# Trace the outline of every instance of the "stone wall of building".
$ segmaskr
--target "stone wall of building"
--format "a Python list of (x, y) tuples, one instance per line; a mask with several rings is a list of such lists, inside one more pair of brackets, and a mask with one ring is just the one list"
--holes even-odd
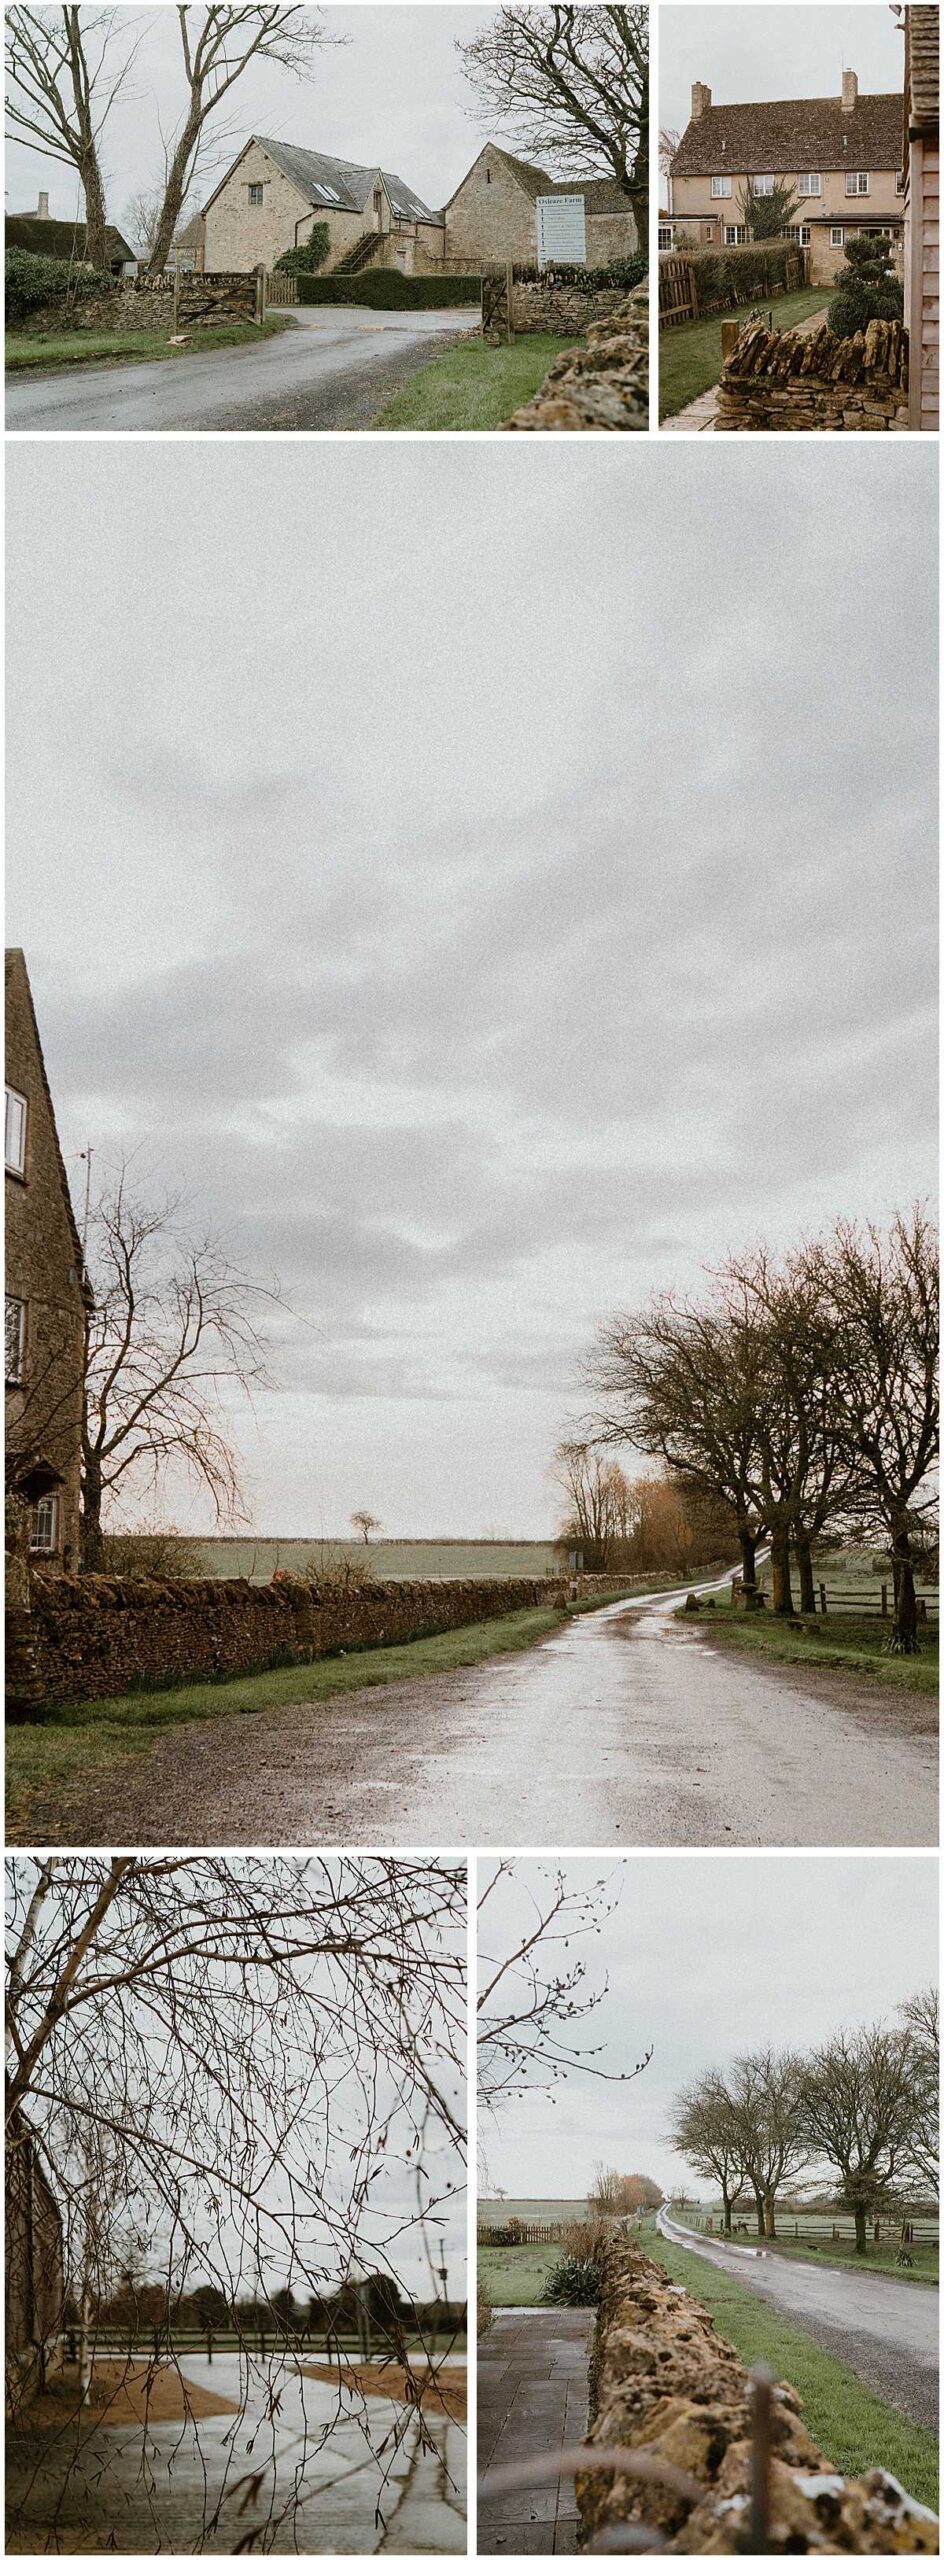
[[(527, 1609), (564, 1605), (560, 1584), (539, 1580), (357, 1583), (319, 1586), (278, 1574), (269, 1585), (254, 1586), (243, 1580), (162, 1583), (87, 1575), (73, 1577), (36, 1571), (31, 1579), (30, 1640), (39, 1698), (48, 1705), (124, 1694), (133, 1689), (183, 1685), (318, 1659), (330, 1654), (404, 1642)], [(35, 1696), (20, 1712), (36, 1714)]]
[(38, 2155), (36, 2143), (21, 2114), (15, 2113), (8, 2124), (5, 2142), (5, 2348), (8, 2408), (15, 2415), (19, 2399), (36, 2387), (55, 2359), (55, 2348), (62, 2317), (64, 2282), (62, 2221)]
[(534, 264), (537, 252), (536, 212), (534, 202), (512, 173), (502, 152), (487, 144), (445, 211), (447, 264), (457, 272), (475, 272), (481, 265), (507, 263)]
[[(369, 215), (340, 208), (315, 209), (297, 186), (280, 170), (258, 142), (252, 142), (206, 208), (204, 262), (208, 271), (233, 270), (248, 274), (260, 266), (269, 271), (283, 252), (305, 243), (316, 220), (327, 222), (331, 243), (328, 264), (334, 264), (370, 225)], [(263, 204), (250, 204), (249, 187), (262, 185)]]
[[(35, 1464), (45, 1463), (57, 1475), (57, 1553), (62, 1560), (78, 1561), (80, 1443), (85, 1350), (85, 1316), (79, 1242), (70, 1213), (69, 1198), (23, 954), (13, 949), (6, 960), (5, 1082), (26, 1102), (25, 1156), (22, 1172), (5, 1172), (5, 1282), (11, 1326), (11, 1344), (5, 1363), (5, 1418), (9, 1481), (25, 1479)], [(15, 1351), (12, 1342), (14, 1306), (22, 1309)]]
[(626, 297), (620, 297), (614, 310), (588, 325), (585, 342), (562, 354), (553, 364), (540, 391), (506, 423), (506, 431), (645, 431), (648, 424), (648, 288), (645, 284)]
[(591, 2375), (591, 2445), (637, 2453), (671, 2468), (669, 2478), (617, 2476), (604, 2470), (578, 2475), (577, 2498), (584, 2536), (589, 2542), (630, 2519), (658, 2530), (666, 2550), (690, 2553), (732, 2553), (746, 2548), (813, 2553), (937, 2551), (937, 2521), (884, 2472), (873, 2471), (856, 2480), (841, 2480), (807, 2433), (797, 2392), (779, 2381), (774, 2388), (771, 2413), (770, 2530), (764, 2546), (745, 2538), (749, 2515), (753, 2385), (735, 2350), (713, 2330), (708, 2311), (627, 2238), (613, 2238), (606, 2245)]
[(908, 425), (908, 338), (899, 322), (873, 321), (865, 332), (846, 339), (836, 339), (825, 324), (811, 333), (770, 331), (761, 319), (747, 326), (722, 370), (714, 432), (790, 431), (805, 432), (906, 430)]

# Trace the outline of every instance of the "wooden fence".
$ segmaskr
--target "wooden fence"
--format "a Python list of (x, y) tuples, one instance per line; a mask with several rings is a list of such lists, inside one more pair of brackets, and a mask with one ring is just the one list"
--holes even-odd
[(672, 255), (662, 255), (659, 260), (659, 326), (670, 326), (699, 317), (699, 307), (695, 269), (690, 260)]
[[(812, 2241), (825, 2246), (853, 2246), (856, 2235), (853, 2216), (842, 2213), (796, 2213), (784, 2208), (776, 2213), (776, 2238), (782, 2241)], [(906, 2247), (916, 2253), (936, 2251), (939, 2244), (939, 2222), (908, 2214), (899, 2207), (894, 2215), (869, 2216), (867, 2227), (870, 2245), (894, 2248)], [(722, 2210), (700, 2212), (675, 2209), (676, 2218), (700, 2233), (717, 2237), (723, 2234)], [(732, 2212), (732, 2228), (737, 2235), (758, 2238), (755, 2214), (746, 2212), (743, 2198)]]
[(513, 2223), (494, 2225), (480, 2224), (477, 2234), (479, 2245), (494, 2247), (525, 2245), (558, 2244), (562, 2241), (566, 2226), (562, 2224)]
[[(717, 270), (725, 264), (725, 251), (718, 249), (704, 263), (716, 270), (716, 281), (712, 286), (699, 278), (698, 261), (673, 254), (662, 254), (659, 259), (659, 328), (677, 325), (718, 311), (739, 308), (736, 260), (739, 252), (732, 252), (732, 262), (727, 272), (727, 281), (717, 282)], [(777, 298), (778, 294), (800, 290), (805, 281), (808, 261), (805, 252), (797, 251), (786, 259), (783, 283), (765, 279), (760, 296), (740, 295), (740, 301), (758, 299), (765, 304)]]
[(267, 307), (293, 306), (298, 304), (298, 283), (296, 275), (277, 271), (272, 271), (265, 276), (265, 297)]

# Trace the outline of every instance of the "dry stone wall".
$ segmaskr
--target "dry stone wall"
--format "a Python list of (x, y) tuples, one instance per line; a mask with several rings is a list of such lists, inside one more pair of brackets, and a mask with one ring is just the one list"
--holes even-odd
[[(128, 334), (150, 332), (169, 336), (175, 328), (175, 302), (172, 284), (152, 288), (142, 283), (124, 285), (88, 298), (51, 303), (17, 323), (17, 330), (42, 337), (72, 330)], [(176, 310), (176, 328), (181, 332), (256, 319), (258, 285), (255, 275), (229, 273), (191, 276), (181, 280)]]
[(644, 431), (648, 424), (648, 285), (644, 284), (625, 297), (620, 297), (611, 312), (589, 324), (585, 342), (562, 354), (552, 366), (540, 391), (508, 420), (505, 431)]
[(523, 1610), (564, 1604), (558, 1584), (546, 1581), (367, 1582), (345, 1591), (279, 1576), (263, 1587), (239, 1579), (178, 1583), (123, 1580), (88, 1574), (77, 1577), (37, 1571), (32, 1575), (28, 1630), (33, 1679), (31, 1694), (7, 1699), (14, 1711), (35, 1715), (43, 1706), (239, 1675), (279, 1665), (312, 1661), (332, 1653), (403, 1642)]
[(516, 334), (542, 333), (581, 336), (597, 321), (608, 318), (623, 307), (626, 299), (625, 288), (617, 286), (600, 288), (591, 293), (572, 285), (515, 280), (512, 295), (512, 324)]
[[(625, 2238), (607, 2243), (591, 2376), (592, 2423), (587, 2443), (652, 2456), (689, 2480), (689, 2489), (655, 2478), (636, 2480), (596, 2470), (578, 2476), (576, 2496), (587, 2541), (629, 2519), (659, 2528), (664, 2549), (688, 2553), (733, 2553), (744, 2548), (750, 2500), (751, 2380), (734, 2349), (714, 2332), (707, 2310)], [(905, 2494), (886, 2472), (874, 2471), (850, 2481), (837, 2476), (805, 2429), (799, 2395), (780, 2382), (773, 2394), (770, 2475), (770, 2527), (765, 2547), (772, 2552), (810, 2553), (938, 2551), (937, 2519)]]
[(901, 323), (876, 320), (851, 338), (837, 339), (825, 324), (812, 333), (771, 331), (759, 319), (745, 329), (722, 371), (714, 432), (798, 431), (804, 432), (908, 430), (908, 339)]

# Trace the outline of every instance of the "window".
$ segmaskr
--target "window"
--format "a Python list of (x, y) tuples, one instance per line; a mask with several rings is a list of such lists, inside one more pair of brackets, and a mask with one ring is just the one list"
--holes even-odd
[(811, 226), (807, 224), (800, 224), (795, 227), (795, 232), (799, 245), (805, 248), (811, 245)]
[(13, 1296), (5, 1295), (5, 1376), (7, 1385), (15, 1385), (22, 1382), (26, 1307), (24, 1302)]
[(248, 199), (250, 206), (262, 206), (264, 202), (264, 188), (262, 182), (248, 184)]
[(670, 250), (672, 246), (672, 230), (671, 225), (660, 225), (658, 229), (658, 246), (660, 251)]
[(7, 1087), (5, 1093), (5, 1169), (22, 1176), (25, 1170), (27, 1107), (26, 1099), (14, 1089)]
[(710, 188), (712, 199), (729, 198), (732, 193), (732, 179), (727, 176), (711, 176)]
[(866, 196), (869, 192), (869, 173), (865, 171), (846, 171), (845, 190), (847, 196)]
[(706, 242), (713, 241), (715, 225), (711, 222), (706, 222), (705, 227), (705, 238)]
[(772, 174), (757, 175), (752, 182), (755, 196), (769, 196), (773, 194), (775, 181)]
[(29, 1545), (32, 1552), (47, 1554), (55, 1553), (58, 1545), (58, 1496), (48, 1495), (39, 1500), (32, 1508)]
[(845, 235), (843, 225), (832, 225), (830, 233), (830, 245), (834, 248), (843, 248)]
[(821, 178), (819, 173), (808, 172), (799, 174), (797, 182), (799, 196), (819, 196), (821, 192)]
[(724, 225), (724, 243), (728, 246), (742, 245), (746, 242), (748, 234), (746, 225), (732, 225)]

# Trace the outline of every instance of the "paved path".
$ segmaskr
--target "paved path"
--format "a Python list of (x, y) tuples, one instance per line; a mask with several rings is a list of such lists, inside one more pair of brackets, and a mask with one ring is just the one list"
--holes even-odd
[(587, 2363), (593, 2315), (589, 2310), (498, 2310), (477, 2348), (479, 2502), (476, 2547), (481, 2554), (574, 2553), (577, 2548), (577, 2512), (573, 2480), (550, 2480), (539, 2487), (503, 2489), (493, 2498), (489, 2493), (492, 2476), (506, 2467), (580, 2445), (588, 2425)]
[[(718, 406), (719, 384), (715, 383), (677, 414), (661, 421), (660, 433), (700, 433), (717, 431), (715, 424)], [(828, 313), (825, 306), (796, 325), (793, 333), (797, 335), (809, 334), (824, 322)]]
[(366, 427), (399, 384), (430, 361), (441, 346), (479, 326), (478, 308), (400, 313), (378, 312), (359, 307), (316, 306), (293, 312), (291, 327), (255, 345), (141, 363), (112, 363), (7, 380), (6, 423), (11, 430), (156, 432), (343, 429)]
[(533, 1846), (932, 1845), (936, 1835), (936, 1761), (932, 1703), (833, 1674), (760, 1667), (710, 1642), (710, 1621), (679, 1618), (679, 1593), (616, 1605), (573, 1620), (528, 1652), (311, 1705), (297, 1704), (173, 1727), (145, 1754), (115, 1767), (72, 1799), (67, 1823), (55, 1830), (59, 1807), (37, 1806), (31, 1836), (79, 1844), (312, 1844), (364, 1839), (375, 1843)]
[(752, 2289), (845, 2363), (886, 2402), (932, 2430), (937, 2425), (939, 2288), (875, 2273), (815, 2264), (696, 2238), (664, 2212), (657, 2221), (665, 2236)]

